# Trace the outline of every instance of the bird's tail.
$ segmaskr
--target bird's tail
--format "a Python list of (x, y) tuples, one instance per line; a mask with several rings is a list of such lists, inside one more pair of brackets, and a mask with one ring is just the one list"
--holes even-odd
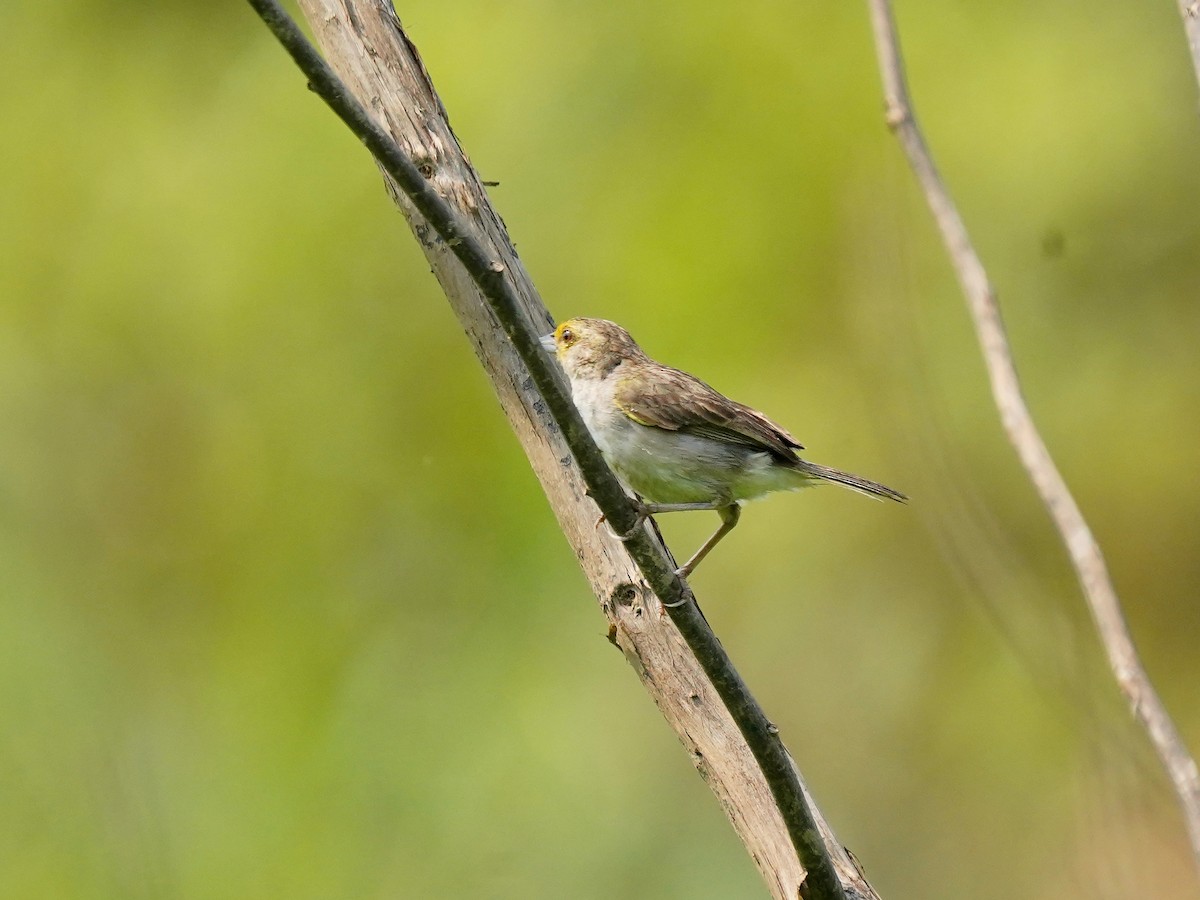
[(900, 502), (906, 502), (908, 498), (902, 493), (884, 485), (850, 473), (802, 460), (797, 460), (797, 468), (809, 477), (838, 484), (863, 494), (879, 499), (888, 499)]

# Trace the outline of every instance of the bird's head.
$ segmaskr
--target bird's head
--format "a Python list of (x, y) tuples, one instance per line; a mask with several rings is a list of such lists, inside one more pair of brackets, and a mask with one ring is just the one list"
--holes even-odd
[(549, 351), (555, 353), (568, 376), (573, 379), (603, 379), (624, 361), (643, 359), (644, 354), (626, 330), (613, 322), (595, 318), (577, 317), (561, 323), (554, 332), (541, 338), (542, 345)]

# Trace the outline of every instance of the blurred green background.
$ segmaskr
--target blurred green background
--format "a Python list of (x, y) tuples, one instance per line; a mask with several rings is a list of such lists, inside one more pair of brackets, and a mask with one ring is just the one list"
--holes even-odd
[[(471, 352), (367, 155), (323, 107), (244, 3), (9, 0), (0, 9), (4, 70), (0, 151), (0, 895), (7, 897), (729, 898), (762, 896), (759, 878), (717, 806), (619, 655)], [(422, 1), (399, 6), (471, 155), (555, 316), (600, 315), (625, 323), (651, 353), (770, 413), (808, 445), (810, 458), (880, 479), (912, 494), (909, 508), (890, 508), (832, 489), (758, 503), (694, 579), (708, 617), (796, 755), (826, 813), (885, 898), (1200, 898), (1174, 801), (1108, 679), (1064, 555), (1000, 431), (961, 299), (922, 202), (884, 125), (864, 4)], [(936, 0), (897, 8), (920, 118), (1000, 292), (1032, 408), (1105, 549), (1145, 661), (1192, 748), (1200, 750), (1200, 476), (1200, 116), (1174, 4), (1058, 0), (981, 5)], [(664, 521), (672, 546), (687, 552), (716, 524), (704, 513)]]

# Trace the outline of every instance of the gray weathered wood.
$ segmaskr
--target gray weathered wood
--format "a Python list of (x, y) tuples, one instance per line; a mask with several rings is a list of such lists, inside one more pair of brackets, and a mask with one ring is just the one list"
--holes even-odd
[[(800, 897), (804, 873), (766, 781), (739, 730), (675, 626), (641, 576), (626, 547), (595, 527), (596, 509), (587, 497), (567, 446), (547, 418), (541, 398), (516, 352), (456, 257), (395, 185), (389, 185), (496, 389), (502, 406), (609, 621), (609, 636), (623, 652), (722, 805), (776, 898)], [(511, 246), (502, 222), (490, 205), (482, 185), (450, 129), (445, 112), (412, 44), (407, 40), (388, 3), (381, 0), (347, 3), (334, 0), (300, 0), (300, 4), (330, 63), (351, 90), (417, 164), (440, 195), (452, 204), (511, 278), (520, 295), (530, 322), (547, 331), (553, 323)], [(848, 897), (876, 897), (852, 860), (817, 813), (818, 826)]]

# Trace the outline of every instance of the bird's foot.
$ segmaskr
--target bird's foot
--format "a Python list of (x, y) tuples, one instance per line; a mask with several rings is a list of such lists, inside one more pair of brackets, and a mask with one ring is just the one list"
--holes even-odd
[(617, 533), (610, 525), (605, 514), (601, 514), (597, 520), (595, 527), (599, 528), (602, 524), (610, 536), (623, 543), (631, 539), (643, 526), (651, 511), (642, 501), (633, 501), (635, 505), (636, 518), (633, 526), (625, 533)]

